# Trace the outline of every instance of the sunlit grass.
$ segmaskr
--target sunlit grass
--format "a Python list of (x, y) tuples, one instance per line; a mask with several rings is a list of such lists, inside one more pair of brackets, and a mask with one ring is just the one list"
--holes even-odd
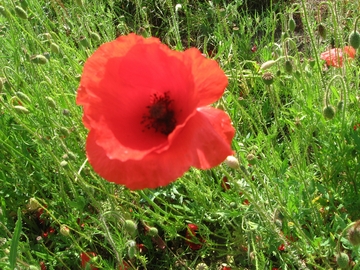
[[(81, 269), (80, 253), (93, 252), (98, 256), (91, 260), (92, 266), (101, 269), (121, 269), (127, 265), (136, 269), (201, 269), (199, 264), (204, 263), (211, 269), (275, 269), (328, 269), (338, 267), (334, 258), (341, 252), (346, 253), (351, 261), (347, 267), (357, 269), (360, 256), (358, 247), (350, 244), (345, 230), (360, 217), (359, 208), (360, 161), (359, 58), (345, 60), (342, 68), (327, 67), (319, 56), (332, 45), (341, 48), (348, 44), (348, 35), (353, 29), (360, 5), (356, 2), (330, 1), (320, 5), (315, 1), (302, 1), (297, 4), (273, 5), (262, 12), (245, 10), (241, 1), (122, 1), (118, 4), (108, 1), (28, 1), (0, 2), (0, 76), (1, 80), (0, 115), (0, 269), (39, 267), (42, 261), (48, 269)], [(158, 37), (173, 49), (199, 48), (203, 53), (219, 62), (229, 79), (229, 85), (222, 99), (214, 105), (225, 110), (230, 116), (237, 131), (232, 145), (240, 166), (234, 169), (225, 164), (207, 171), (192, 169), (177, 181), (163, 188), (133, 192), (123, 187), (110, 184), (95, 174), (87, 162), (84, 149), (87, 132), (83, 126), (81, 108), (75, 105), (76, 91), (84, 62), (100, 44), (130, 32)], [(202, 248), (191, 250), (188, 224), (198, 225), (197, 235), (192, 240)], [(332, 119), (324, 118), (325, 96), (337, 112)], [(320, 23), (326, 26), (327, 38), (321, 38), (317, 30)], [(279, 59), (267, 70), (259, 70), (263, 62)], [(267, 86), (263, 79), (265, 72), (272, 73), (273, 83)], [(296, 20), (295, 33), (289, 30), (289, 21), (292, 15)], [(127, 226), (130, 220), (136, 224), (135, 231)], [(157, 234), (148, 233), (153, 226), (158, 230)]]

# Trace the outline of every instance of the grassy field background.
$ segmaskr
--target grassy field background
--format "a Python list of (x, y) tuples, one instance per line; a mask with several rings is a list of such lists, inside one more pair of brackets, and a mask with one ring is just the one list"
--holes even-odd
[[(331, 48), (342, 48), (348, 44), (348, 38), (359, 16), (360, 1), (271, 2), (260, 8), (259, 1), (201, 1), (179, 0), (66, 1), (0, 0), (0, 269), (301, 269), (359, 269), (360, 224), (355, 223), (360, 217), (359, 187), (360, 183), (360, 126), (359, 57), (345, 59), (342, 67), (327, 66), (319, 55)], [(132, 32), (148, 37), (155, 36), (174, 50), (196, 47), (208, 57), (216, 60), (229, 78), (229, 84), (224, 95), (215, 106), (224, 109), (230, 116), (236, 131), (232, 146), (240, 165), (236, 169), (224, 164), (207, 171), (192, 169), (174, 183), (154, 190), (132, 191), (101, 179), (86, 161), (85, 144), (87, 132), (82, 123), (82, 109), (74, 104), (84, 62), (101, 44)], [(266, 69), (261, 65), (272, 60), (278, 60)], [(358, 243), (354, 242), (349, 232), (357, 237)]]

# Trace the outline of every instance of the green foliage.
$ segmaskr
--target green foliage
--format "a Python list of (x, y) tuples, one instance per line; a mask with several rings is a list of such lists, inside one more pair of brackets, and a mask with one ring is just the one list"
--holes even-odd
[[(48, 269), (79, 269), (81, 252), (95, 252), (97, 256), (90, 264), (103, 269), (118, 269), (127, 265), (137, 269), (194, 269), (200, 263), (206, 263), (212, 270), (225, 263), (235, 269), (328, 269), (336, 267), (336, 254), (345, 254), (356, 266), (360, 258), (359, 249), (342, 236), (348, 224), (360, 218), (359, 207), (360, 161), (359, 60), (344, 61), (344, 68), (325, 67), (319, 56), (332, 43), (339, 47), (345, 46), (359, 9), (356, 1), (327, 3), (310, 9), (304, 0), (294, 6), (286, 1), (157, 1), (153, 0), (119, 1), (41, 1), (27, 0), (1, 3), (0, 10), (0, 160), (0, 269), (25, 268), (44, 262)], [(192, 169), (176, 182), (163, 188), (133, 192), (105, 181), (95, 174), (87, 162), (84, 148), (87, 132), (81, 121), (82, 110), (75, 104), (76, 91), (84, 62), (100, 44), (130, 32), (157, 37), (174, 49), (186, 49), (193, 46), (218, 62), (229, 78), (229, 84), (223, 98), (215, 105), (227, 111), (236, 129), (233, 147), (241, 168), (232, 169), (222, 164), (208, 171)], [(192, 250), (186, 240), (187, 224), (196, 224), (198, 228), (196, 243), (201, 245), (200, 249)], [(327, 105), (341, 103), (335, 114), (323, 112), (325, 99)], [(271, 73), (271, 85), (262, 80), (266, 73)], [(265, 71), (259, 67), (266, 61), (272, 61)], [(316, 25), (324, 26), (319, 34)]]

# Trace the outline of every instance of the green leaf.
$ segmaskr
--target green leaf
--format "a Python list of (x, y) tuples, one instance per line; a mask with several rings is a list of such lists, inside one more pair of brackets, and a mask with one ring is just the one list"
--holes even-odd
[(21, 212), (19, 207), (17, 214), (18, 218), (16, 222), (15, 229), (13, 235), (10, 252), (9, 259), (10, 265), (10, 269), (12, 270), (15, 268), (17, 255), (17, 250), (21, 232), (22, 228)]

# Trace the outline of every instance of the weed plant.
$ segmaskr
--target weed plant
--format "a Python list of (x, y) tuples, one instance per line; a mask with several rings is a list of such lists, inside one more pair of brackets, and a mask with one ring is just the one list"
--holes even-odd
[[(359, 268), (360, 252), (358, 245), (347, 236), (349, 227), (356, 236), (354, 222), (360, 218), (360, 156), (359, 57), (345, 60), (341, 68), (327, 66), (319, 55), (331, 47), (341, 48), (346, 46), (360, 9), (358, 1), (300, 1), (296, 3), (273, 3), (260, 9), (248, 8), (243, 0), (227, 1), (152, 0), (116, 1), (60, 0), (54, 1), (6, 0), (0, 2), (0, 256), (0, 269), (308, 269)], [(222, 99), (215, 105), (228, 112), (236, 129), (232, 147), (240, 165), (232, 168), (225, 163), (209, 171), (192, 170), (169, 186), (153, 190), (133, 191), (107, 182), (95, 174), (87, 162), (84, 149), (87, 132), (81, 121), (82, 109), (74, 104), (84, 61), (103, 43), (130, 32), (157, 37), (174, 49), (199, 48), (205, 55), (218, 61), (229, 78), (229, 85)], [(330, 106), (330, 115), (323, 109)]]

